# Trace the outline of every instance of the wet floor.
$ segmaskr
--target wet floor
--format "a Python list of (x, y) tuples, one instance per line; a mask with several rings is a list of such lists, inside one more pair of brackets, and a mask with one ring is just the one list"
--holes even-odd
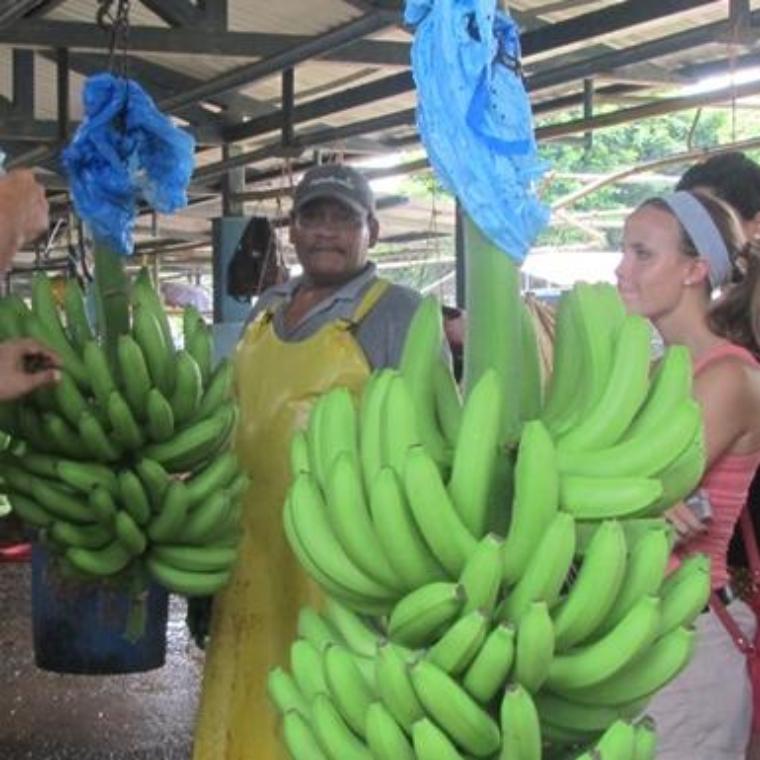
[(147, 673), (127, 676), (72, 676), (47, 673), (35, 668), (32, 647), (30, 612), (31, 569), (28, 563), (0, 564), (0, 749), (0, 760), (184, 760), (190, 757), (192, 725), (197, 703), (202, 655), (188, 637), (184, 621), (185, 611), (184, 602), (173, 598), (170, 610), (166, 663), (164, 667)]

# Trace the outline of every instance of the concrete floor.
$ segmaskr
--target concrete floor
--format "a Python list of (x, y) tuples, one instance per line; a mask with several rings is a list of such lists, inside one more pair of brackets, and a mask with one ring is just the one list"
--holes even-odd
[(127, 676), (70, 676), (45, 673), (34, 666), (31, 633), (30, 610), (31, 569), (28, 563), (0, 564), (0, 608), (3, 618), (0, 622), (0, 760), (185, 760), (190, 757), (192, 727), (197, 703), (202, 654), (188, 637), (184, 622), (185, 606), (182, 600), (171, 600), (166, 663), (164, 667), (147, 673)]

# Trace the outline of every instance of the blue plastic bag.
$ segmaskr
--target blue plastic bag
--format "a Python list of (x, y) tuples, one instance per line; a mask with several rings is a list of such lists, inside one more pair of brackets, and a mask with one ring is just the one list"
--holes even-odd
[(130, 254), (133, 250), (132, 236), (138, 201), (143, 200), (158, 212), (171, 213), (187, 205), (186, 191), (194, 168), (194, 140), (191, 135), (175, 126), (169, 118), (158, 110), (150, 97), (135, 81), (101, 73), (87, 79), (83, 95), (85, 118), (61, 157), (70, 183), (74, 206), (79, 216), (91, 226), (94, 236), (119, 253)]
[(469, 216), (494, 243), (518, 263), (524, 259), (533, 241), (549, 220), (549, 210), (537, 198), (532, 186), (546, 169), (537, 152), (530, 104), (519, 69), (520, 51), (518, 30), (510, 17), (496, 7), (496, 0), (406, 0), (405, 22), (416, 28), (412, 52), (413, 72), (418, 92), (418, 128), (430, 161), (442, 181), (459, 199)]

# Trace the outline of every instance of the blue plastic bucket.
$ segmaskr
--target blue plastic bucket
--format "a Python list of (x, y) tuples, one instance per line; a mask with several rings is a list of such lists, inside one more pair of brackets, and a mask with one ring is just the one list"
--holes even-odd
[(62, 577), (49, 561), (47, 549), (35, 543), (32, 549), (32, 615), (35, 662), (39, 668), (58, 673), (81, 674), (120, 674), (141, 672), (161, 667), (165, 662), (168, 609), (168, 592), (154, 583), (147, 591), (144, 632), (134, 642), (126, 636), (129, 615), (134, 602), (127, 593)]

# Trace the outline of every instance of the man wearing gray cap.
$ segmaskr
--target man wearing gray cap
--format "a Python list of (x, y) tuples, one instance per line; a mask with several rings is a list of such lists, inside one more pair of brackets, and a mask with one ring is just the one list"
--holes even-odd
[(193, 760), (284, 760), (288, 757), (277, 735), (276, 715), (266, 696), (266, 676), (273, 667), (287, 666), (290, 646), (295, 636), (299, 609), (319, 597), (287, 545), (282, 526), (282, 509), (290, 482), (289, 449), (293, 432), (304, 429), (314, 400), (332, 388), (343, 385), (358, 397), (372, 369), (397, 366), (408, 326), (421, 297), (416, 292), (379, 278), (367, 255), (379, 235), (373, 192), (363, 175), (346, 166), (331, 164), (310, 169), (296, 188), (289, 233), (304, 274), (265, 291), (258, 300), (236, 351), (236, 382), (240, 412), (236, 450), (252, 484), (244, 503), (244, 530), (239, 559), (228, 587), (215, 596)]

